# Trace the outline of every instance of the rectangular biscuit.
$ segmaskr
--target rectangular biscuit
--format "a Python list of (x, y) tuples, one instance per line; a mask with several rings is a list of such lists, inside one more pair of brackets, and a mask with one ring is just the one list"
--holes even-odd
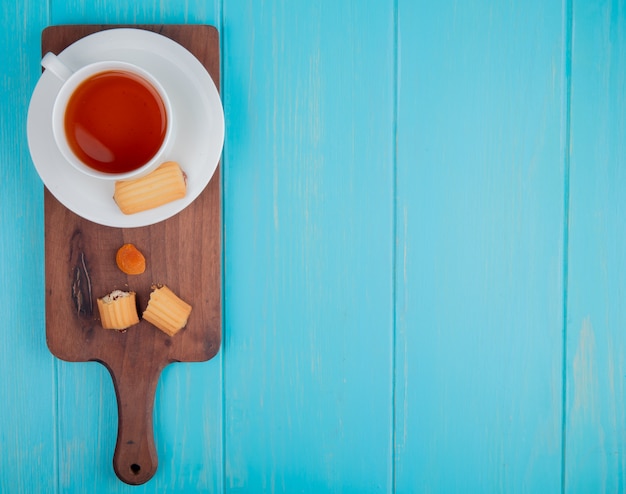
[(101, 324), (104, 329), (111, 329), (121, 331), (139, 323), (138, 313), (137, 312), (135, 292), (126, 292), (119, 290), (114, 291), (96, 300), (100, 315)]
[(162, 286), (154, 289), (150, 295), (149, 301), (146, 309), (143, 313), (143, 319), (149, 322), (170, 336), (174, 336), (179, 331), (186, 325), (192, 309), (191, 305), (183, 301), (166, 286)]
[(169, 161), (164, 163), (147, 175), (134, 179), (115, 182), (114, 200), (122, 212), (128, 215), (151, 209), (185, 197), (186, 193), (186, 177), (178, 162)]

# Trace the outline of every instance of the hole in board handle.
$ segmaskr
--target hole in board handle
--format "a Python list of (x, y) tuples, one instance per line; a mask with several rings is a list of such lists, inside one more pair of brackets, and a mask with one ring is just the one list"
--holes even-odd
[(140, 465), (134, 463), (130, 465), (130, 469), (132, 473), (136, 475), (139, 474), (139, 473), (141, 469)]

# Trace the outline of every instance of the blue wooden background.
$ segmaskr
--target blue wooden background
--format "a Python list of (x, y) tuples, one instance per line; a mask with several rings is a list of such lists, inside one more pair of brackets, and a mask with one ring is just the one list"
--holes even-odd
[[(493, 492), (570, 493), (625, 492), (626, 464), (626, 3), (608, 0), (426, 1), (418, 0), (27, 0), (3, 3), (0, 12), (0, 294), (0, 493), (158, 492), (340, 492), (344, 493)], [(31, 163), (25, 132), (27, 105), (39, 75), (40, 35), (44, 26), (68, 23), (199, 23), (215, 25), (220, 30), (226, 137), (223, 159), (224, 256), (223, 345), (218, 357), (206, 363), (170, 365), (162, 374), (155, 403), (155, 433), (160, 466), (151, 482), (134, 488), (119, 482), (110, 466), (118, 427), (114, 391), (106, 370), (97, 363), (66, 363), (52, 358), (45, 345), (42, 184)]]

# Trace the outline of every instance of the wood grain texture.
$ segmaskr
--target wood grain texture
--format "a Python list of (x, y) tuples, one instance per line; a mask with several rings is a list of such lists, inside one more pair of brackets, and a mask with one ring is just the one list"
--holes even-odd
[(5, 4), (0, 15), (0, 59), (4, 68), (0, 81), (0, 239), (0, 289), (4, 295), (0, 309), (0, 492), (28, 493), (33, 492), (54, 492), (56, 485), (56, 445), (54, 431), (57, 424), (54, 361), (46, 347), (44, 325), (44, 264), (43, 213), (40, 181), (31, 162), (26, 141), (26, 116), (30, 96), (40, 72), (24, 70), (29, 61), (40, 57), (39, 42), (41, 30), (46, 24), (46, 12), (37, 5), (25, 16), (24, 4)]
[(225, 487), (228, 492), (386, 492), (391, 489), (392, 364), (393, 188), (393, 2), (370, 2), (366, 9), (358, 2), (231, 2), (225, 3), (224, 74), (231, 91), (223, 93), (228, 114), (225, 183), (225, 318), (230, 331), (225, 334)]
[(561, 436), (564, 163), (562, 138), (563, 60), (562, 6), (543, 2), (426, 3), (399, 0), (398, 6), (397, 231), (397, 292), (395, 432), (396, 492), (560, 492)]
[(571, 137), (569, 269), (567, 342), (566, 451), (565, 490), (572, 493), (595, 492), (623, 492), (626, 487), (626, 434), (624, 428), (626, 421), (626, 354), (625, 311), (626, 267), (624, 254), (626, 247), (626, 125), (626, 21), (623, 3), (573, 1), (571, 76)]
[[(208, 186), (190, 206), (170, 219), (143, 228), (121, 229), (100, 226), (83, 219), (66, 209), (46, 190), (45, 197), (46, 295), (46, 333), (48, 346), (54, 355), (66, 361), (96, 361), (105, 365), (112, 376), (118, 403), (118, 436), (113, 463), (117, 475), (129, 484), (143, 484), (155, 474), (158, 461), (153, 437), (152, 414), (157, 383), (162, 369), (171, 362), (208, 360), (218, 352), (221, 339), (221, 222), (220, 173), (218, 167)], [(131, 290), (137, 293), (139, 307), (145, 307), (153, 284), (165, 284), (194, 308), (185, 329), (171, 338), (144, 321), (123, 333), (105, 330), (99, 325), (95, 300), (116, 289)], [(190, 50), (207, 67), (219, 88), (219, 47), (217, 31), (211, 26), (168, 26), (143, 27), (174, 39)], [(42, 52), (60, 53), (64, 47), (90, 33), (108, 27), (100, 26), (66, 26), (47, 27), (42, 36)], [(134, 243), (148, 259), (147, 272), (137, 276), (124, 275), (115, 264), (115, 252), (124, 243)]]
[[(156, 390), (154, 413), (154, 431), (160, 467), (152, 479), (141, 486), (129, 487), (119, 481), (111, 467), (111, 452), (116, 444), (117, 426), (117, 409), (114, 390), (107, 372), (98, 364), (76, 364), (59, 362), (56, 394), (58, 398), (56, 435), (63, 446), (58, 448), (58, 484), (61, 492), (220, 492), (222, 487), (222, 356), (221, 352), (206, 363), (174, 363), (164, 368)], [(102, 24), (193, 23), (219, 25), (219, 4), (210, 2), (162, 2), (158, 5), (151, 1), (130, 3), (121, 1), (87, 2), (81, 0), (72, 2), (52, 2), (49, 24), (76, 24), (87, 23)], [(37, 35), (37, 52), (32, 61), (33, 70), (38, 71), (40, 31)]]
[[(0, 84), (0, 288), (9, 302), (0, 306), (0, 491), (73, 493), (322, 492), (623, 492), (624, 488), (625, 410), (623, 308), (624, 172), (624, 4), (620, 1), (509, 2), (331, 1), (312, 2), (219, 0), (58, 1), (28, 0), (0, 10), (3, 71)], [(152, 479), (139, 487), (121, 483), (111, 467), (118, 418), (114, 387), (103, 365), (55, 361), (45, 346), (43, 189), (29, 158), (25, 132), (27, 102), (39, 74), (40, 36), (45, 25), (66, 24), (209, 24), (219, 26), (226, 133), (223, 167), (224, 193), (223, 351), (206, 363), (167, 365), (157, 383), (153, 421), (160, 467)]]

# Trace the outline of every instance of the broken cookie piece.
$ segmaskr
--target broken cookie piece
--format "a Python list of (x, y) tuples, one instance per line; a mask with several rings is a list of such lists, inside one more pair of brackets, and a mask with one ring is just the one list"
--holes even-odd
[(131, 326), (139, 323), (139, 319), (136, 304), (136, 296), (135, 292), (126, 292), (119, 290), (114, 291), (97, 300), (97, 304), (100, 314), (101, 324), (104, 329), (110, 329), (119, 331), (123, 331)]
[(143, 319), (149, 322), (168, 335), (173, 336), (181, 330), (187, 323), (192, 307), (181, 299), (166, 286), (154, 287), (150, 296), (147, 308), (143, 313)]

